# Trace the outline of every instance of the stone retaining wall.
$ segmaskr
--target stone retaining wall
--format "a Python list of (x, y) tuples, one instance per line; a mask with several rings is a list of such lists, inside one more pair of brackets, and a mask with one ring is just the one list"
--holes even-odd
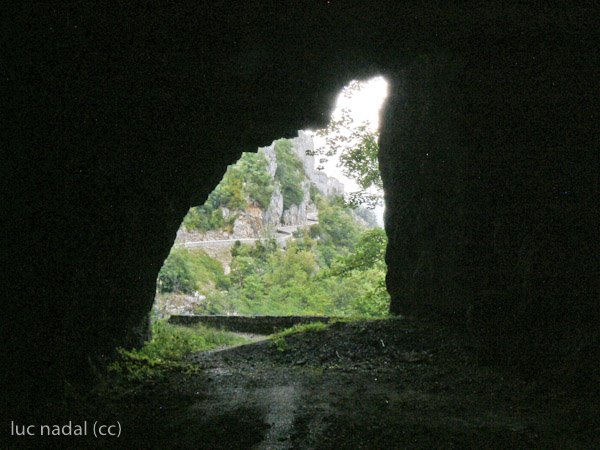
[(174, 315), (169, 318), (169, 323), (180, 325), (192, 325), (200, 323), (209, 326), (226, 329), (232, 331), (267, 335), (293, 326), (299, 324), (304, 324), (314, 322), (327, 323), (334, 318), (326, 316), (232, 316), (214, 315), (210, 316), (202, 315)]

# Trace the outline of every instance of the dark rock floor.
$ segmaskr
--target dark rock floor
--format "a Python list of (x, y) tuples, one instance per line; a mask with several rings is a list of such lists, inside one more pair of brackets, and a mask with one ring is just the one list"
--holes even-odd
[(72, 447), (239, 449), (468, 449), (496, 448), (501, 449), (534, 448), (578, 449), (600, 448), (600, 418), (597, 399), (576, 397), (566, 392), (559, 392), (539, 383), (528, 383), (502, 369), (480, 365), (468, 337), (425, 323), (405, 319), (332, 324), (328, 329), (289, 336), (276, 344), (269, 340), (224, 350), (191, 355), (189, 369), (176, 370), (164, 379), (117, 389), (107, 385), (98, 393), (92, 409), (82, 406), (81, 412), (101, 416), (103, 420), (119, 420), (124, 430), (120, 438), (82, 441), (72, 437)]

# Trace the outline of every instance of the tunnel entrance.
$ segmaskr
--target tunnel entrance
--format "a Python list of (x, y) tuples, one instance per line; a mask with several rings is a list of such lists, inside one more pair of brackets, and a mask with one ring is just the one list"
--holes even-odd
[[(600, 342), (596, 251), (598, 179), (595, 25), (590, 9), (517, 5), (441, 6), (432, 2), (325, 2), (310, 7), (298, 2), (187, 2), (182, 6), (127, 3), (124, 8), (99, 8), (88, 2), (63, 2), (59, 5), (32, 2), (8, 11), (5, 30), (7, 49), (2, 82), (7, 94), (3, 135), (10, 159), (3, 165), (8, 210), (5, 255), (4, 395), (9, 397), (5, 423), (61, 425), (79, 416), (109, 424), (125, 419), (124, 433), (137, 432), (152, 448), (251, 448), (258, 441), (231, 443), (223, 433), (211, 441), (210, 430), (221, 427), (242, 438), (268, 428), (263, 448), (277, 448), (280, 437), (292, 448), (462, 447), (551, 447), (600, 448), (596, 399)], [(106, 392), (102, 408), (92, 396), (85, 411), (77, 394), (62, 412), (54, 410), (75, 381), (87, 389), (97, 369), (112, 364), (115, 348), (139, 345), (155, 295), (156, 279), (188, 207), (201, 204), (232, 161), (280, 136), (294, 137), (296, 130), (322, 122), (328, 101), (344, 80), (376, 71), (394, 80), (381, 137), (382, 177), (386, 187), (387, 283), (394, 312), (408, 317), (326, 328), (317, 340), (279, 339), (270, 347), (248, 359), (249, 345), (226, 361), (206, 360), (201, 367), (181, 369), (158, 399), (139, 396), (139, 379), (151, 372), (145, 387), (153, 393), (156, 370), (171, 374), (171, 367), (155, 364), (157, 355), (170, 360), (201, 341), (232, 343), (225, 335), (167, 335), (171, 348), (147, 347), (145, 357), (115, 362), (131, 383), (115, 396)], [(319, 276), (308, 270), (302, 278), (277, 276), (286, 268), (278, 255), (268, 290), (245, 288), (263, 283), (250, 272), (236, 280), (220, 269), (241, 292), (279, 292), (281, 298), (306, 298), (311, 288), (305, 281)], [(216, 286), (218, 267), (205, 258), (173, 269), (178, 278), (167, 289), (190, 289), (185, 295), (201, 299), (200, 286), (182, 287), (195, 266)], [(239, 244), (239, 268), (253, 270), (303, 239), (291, 237), (275, 251)], [(531, 401), (514, 399), (526, 386), (496, 371), (487, 374), (478, 364), (482, 360), (517, 369), (540, 382)], [(549, 411), (544, 379), (561, 386), (582, 388), (583, 401), (569, 398)], [(474, 331), (472, 340), (441, 330), (445, 324), (458, 334), (463, 327)], [(307, 250), (299, 247), (289, 262), (305, 263)], [(225, 222), (230, 216), (222, 211), (199, 219)], [(321, 293), (328, 299), (342, 283), (330, 283)], [(252, 402), (257, 398), (284, 398), (272, 406)], [(251, 170), (233, 178), (243, 189)], [(113, 446), (144, 447), (130, 438)], [(438, 320), (435, 329), (421, 325), (420, 320)], [(325, 239), (307, 232), (317, 248)], [(296, 367), (306, 367), (303, 377), (294, 377)], [(105, 384), (118, 389), (123, 378)], [(84, 447), (74, 440), (63, 447)]]
[(293, 139), (279, 139), (253, 153), (244, 153), (236, 164), (229, 166), (222, 180), (203, 205), (192, 207), (183, 220), (174, 245), (158, 276), (156, 298), (152, 313), (153, 321), (175, 316), (274, 316), (381, 317), (387, 314), (390, 299), (385, 287), (385, 248), (387, 241), (383, 227), (383, 195), (378, 163), (378, 141), (379, 113), (387, 93), (387, 83), (381, 76), (365, 81), (353, 81), (340, 93), (328, 127), (321, 130), (300, 130)]
[[(205, 204), (190, 209), (178, 233), (177, 241), (158, 276), (152, 339), (138, 352), (119, 362), (116, 380), (130, 392), (142, 385), (149, 388), (121, 415), (134, 424), (144, 413), (169, 444), (185, 442), (188, 448), (412, 448), (416, 441), (429, 448), (486, 446), (507, 448), (535, 442), (544, 447), (558, 443), (558, 422), (542, 418), (541, 409), (520, 413), (531, 407), (531, 397), (523, 393), (524, 381), (505, 371), (481, 364), (486, 347), (474, 345), (473, 337), (462, 329), (408, 315), (376, 320), (386, 315), (390, 299), (384, 283), (386, 234), (371, 216), (351, 206), (377, 203), (377, 194), (366, 181), (375, 181), (369, 168), (377, 161), (372, 130), (360, 123), (352, 130), (343, 129), (353, 119), (341, 109), (327, 131), (301, 131), (294, 139), (280, 139), (254, 153), (246, 153), (230, 169)], [(318, 167), (329, 165), (357, 176), (350, 195), (340, 196), (339, 184)], [(432, 187), (448, 181), (417, 158), (413, 171), (438, 184), (419, 182)], [(398, 233), (389, 217), (400, 209), (392, 200), (386, 219), (397, 248), (398, 236), (412, 245), (414, 235)], [(396, 272), (393, 285), (417, 303), (429, 298), (407, 288)], [(411, 282), (425, 282), (427, 252), (422, 252)], [(421, 149), (426, 163), (438, 152), (426, 139)], [(147, 427), (129, 427), (135, 440), (147, 439)], [(580, 423), (592, 423), (598, 410), (591, 408), (583, 413)], [(454, 149), (440, 144), (443, 152), (441, 168)], [(413, 218), (424, 224), (429, 217), (418, 209)], [(588, 441), (588, 437), (567, 432), (576, 443)], [(388, 128), (382, 156), (391, 148)], [(388, 183), (391, 159), (384, 159)], [(387, 199), (395, 192), (386, 185)], [(560, 400), (554, 410), (564, 410)]]

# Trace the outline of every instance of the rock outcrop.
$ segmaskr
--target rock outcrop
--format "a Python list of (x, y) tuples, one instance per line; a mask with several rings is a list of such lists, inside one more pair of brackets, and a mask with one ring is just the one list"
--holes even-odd
[(306, 224), (308, 213), (314, 211), (316, 208), (310, 197), (310, 181), (304, 181), (302, 184), (303, 193), (304, 193), (303, 199), (298, 205), (292, 204), (288, 209), (284, 211), (280, 221), (284, 226), (302, 225)]
[(240, 238), (252, 238), (259, 237), (263, 232), (264, 228), (263, 216), (264, 212), (259, 208), (253, 205), (251, 205), (238, 213), (233, 225), (233, 231), (231, 238), (235, 239)]
[(243, 209), (231, 210), (225, 207), (220, 207), (223, 218), (226, 220), (233, 219), (232, 231), (218, 230), (211, 230), (201, 233), (187, 231), (183, 225), (178, 232), (177, 243), (183, 243), (191, 241), (207, 240), (262, 238), (274, 236), (278, 227), (283, 226), (303, 226), (308, 224), (308, 214), (317, 215), (317, 208), (311, 198), (311, 186), (315, 187), (322, 195), (328, 196), (343, 195), (345, 185), (336, 179), (315, 168), (314, 156), (306, 153), (314, 150), (314, 141), (312, 135), (303, 131), (298, 131), (298, 137), (291, 139), (293, 153), (303, 164), (305, 179), (301, 182), (302, 200), (297, 204), (292, 204), (284, 210), (284, 202), (279, 181), (275, 178), (278, 166), (274, 140), (270, 146), (259, 148), (258, 152), (264, 155), (268, 161), (267, 170), (274, 187), (269, 204), (264, 210), (254, 204), (249, 205)]
[(328, 196), (343, 195), (345, 189), (344, 184), (335, 178), (328, 176), (322, 171), (317, 169), (315, 163), (315, 158), (312, 153), (315, 151), (314, 139), (310, 133), (300, 130), (297, 137), (292, 139), (294, 152), (299, 159), (303, 162), (308, 180), (315, 185), (318, 190), (324, 195)]
[(284, 212), (283, 207), (283, 197), (280, 188), (279, 183), (276, 182), (269, 206), (265, 211), (263, 217), (263, 222), (265, 227), (269, 229), (274, 229), (281, 224), (281, 218)]

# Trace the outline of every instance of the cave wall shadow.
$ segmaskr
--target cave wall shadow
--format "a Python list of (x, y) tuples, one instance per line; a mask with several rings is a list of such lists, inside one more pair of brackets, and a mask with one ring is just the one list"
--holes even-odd
[(543, 376), (565, 384), (578, 383), (580, 387), (600, 386), (599, 373), (593, 366), (599, 354), (597, 270), (598, 256), (590, 243), (596, 240), (594, 207), (598, 161), (592, 135), (589, 60), (572, 49), (529, 46), (526, 51), (509, 46), (479, 50), (476, 54), (453, 55), (432, 53), (415, 59), (395, 77), (381, 135), (381, 167), (387, 205), (385, 223), (389, 237), (387, 286), (392, 298), (391, 311), (398, 314), (426, 317), (466, 329), (475, 336), (481, 361), (515, 367), (525, 376)]

